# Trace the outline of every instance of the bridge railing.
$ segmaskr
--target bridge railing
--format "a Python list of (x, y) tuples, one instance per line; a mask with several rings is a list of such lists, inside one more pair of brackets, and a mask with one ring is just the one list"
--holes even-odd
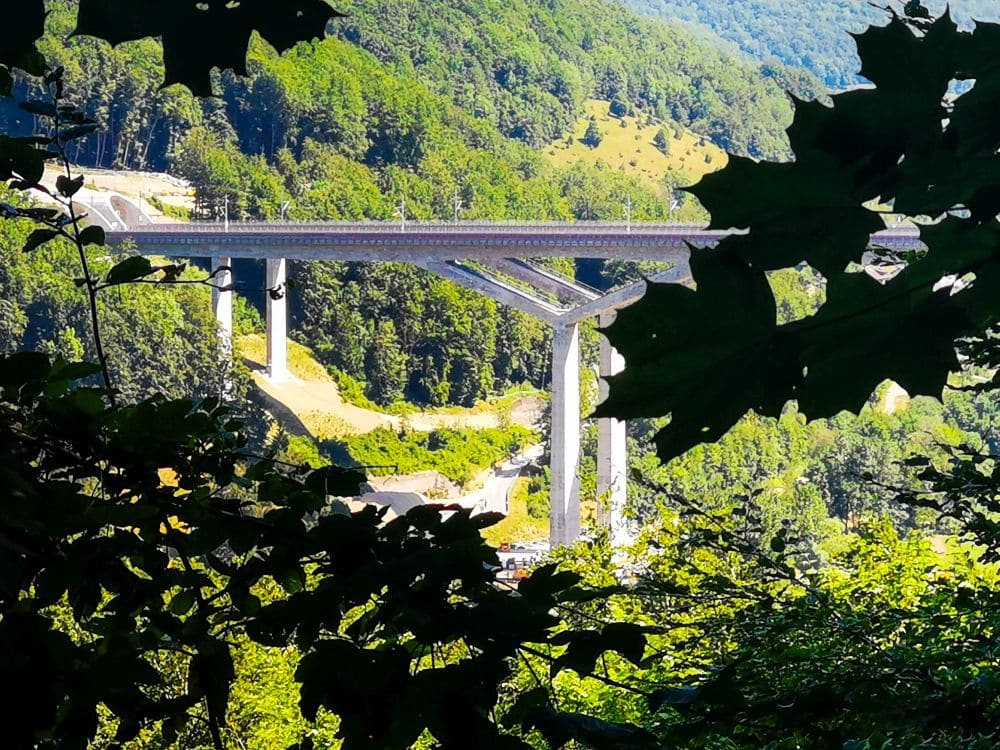
[(479, 222), (468, 221), (454, 222), (422, 221), (407, 221), (404, 226), (398, 222), (228, 222), (192, 222), (146, 225), (129, 228), (129, 232), (183, 233), (256, 232), (266, 231), (283, 232), (309, 232), (316, 231), (382, 233), (390, 234), (404, 232), (452, 233), (489, 232), (505, 233), (518, 232), (537, 232), (572, 233), (577, 231), (616, 233), (663, 231), (688, 232), (708, 232), (703, 225), (668, 223), (635, 223), (631, 224), (593, 221), (565, 222), (539, 222), (517, 221)]
[[(465, 221), (454, 222), (432, 221), (407, 221), (404, 226), (398, 222), (365, 221), (361, 222), (212, 222), (190, 222), (133, 226), (126, 230), (125, 234), (174, 234), (267, 233), (306, 234), (311, 233), (392, 235), (397, 234), (478, 234), (482, 235), (541, 234), (656, 235), (661, 234), (721, 239), (730, 232), (708, 229), (702, 225), (661, 222), (631, 223), (592, 221), (558, 222), (505, 221), (487, 222)], [(913, 239), (919, 236), (919, 227), (910, 223), (881, 230), (874, 236), (884, 238)]]

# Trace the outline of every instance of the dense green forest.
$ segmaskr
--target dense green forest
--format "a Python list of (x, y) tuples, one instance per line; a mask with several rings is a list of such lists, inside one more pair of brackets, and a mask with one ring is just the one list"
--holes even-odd
[(322, 362), (366, 383), (368, 397), (384, 405), (404, 399), (431, 405), (458, 404), (467, 406), (510, 385), (529, 383), (541, 387), (547, 383), (550, 330), (545, 324), (410, 266), (382, 264), (295, 263), (301, 324), (297, 334), (311, 345)]
[[(562, 134), (573, 122), (585, 97), (616, 100), (665, 119), (673, 118), (731, 150), (762, 156), (784, 152), (781, 130), (785, 105), (778, 85), (755, 66), (717, 50), (676, 27), (640, 19), (599, 0), (556, 0), (544, 4), (515, 1), (481, 0), (459, 4), (361, 0), (344, 4), (348, 18), (336, 28), (339, 34), (401, 70), (412, 71), (467, 110), (496, 124), (502, 132), (539, 147)], [(810, 88), (810, 78), (790, 69), (776, 73), (783, 86), (800, 91)]]
[(906, 459), (915, 454), (945, 458), (949, 446), (997, 439), (997, 427), (1000, 422), (1000, 401), (995, 394), (975, 396), (963, 391), (948, 392), (944, 403), (926, 398), (908, 399), (883, 386), (859, 415), (844, 413), (832, 419), (808, 421), (793, 408), (777, 420), (748, 415), (720, 441), (693, 449), (673, 462), (661, 464), (649, 442), (656, 425), (637, 421), (632, 427), (630, 461), (643, 480), (630, 485), (630, 509), (644, 525), (656, 518), (663, 508), (664, 496), (696, 498), (707, 506), (720, 507), (731, 503), (734, 497), (753, 498), (773, 525), (787, 518), (798, 536), (818, 542), (845, 529), (856, 530), (862, 518), (890, 517), (902, 530), (922, 526), (931, 518), (894, 504), (894, 488), (914, 485), (916, 472), (906, 467)]
[[(839, 89), (859, 83), (859, 62), (851, 33), (859, 33), (872, 24), (883, 24), (889, 15), (874, 4), (861, 1), (819, 0), (812, 2), (790, 2), (786, 0), (620, 0), (624, 6), (648, 16), (671, 22), (684, 22), (705, 41), (718, 36), (765, 63), (765, 69), (772, 65), (793, 67), (810, 71), (831, 88)], [(947, 4), (957, 19), (967, 24), (974, 20), (995, 21), (1000, 15), (1000, 10), (992, 0), (956, 0)], [(934, 12), (942, 12), (946, 3), (942, 0), (925, 3)]]

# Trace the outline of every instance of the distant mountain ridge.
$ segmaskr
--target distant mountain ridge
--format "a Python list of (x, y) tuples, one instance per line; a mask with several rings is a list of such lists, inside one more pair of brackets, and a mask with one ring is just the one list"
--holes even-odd
[[(670, 22), (681, 22), (707, 29), (759, 60), (775, 59), (784, 64), (810, 71), (831, 88), (843, 88), (860, 82), (857, 73), (859, 66), (854, 42), (849, 33), (863, 31), (868, 25), (885, 23), (889, 15), (863, 0), (813, 0), (806, 2), (795, 0), (620, 0), (624, 6), (642, 14)], [(967, 24), (973, 20), (1000, 21), (1000, 3), (995, 0), (954, 0), (950, 4), (953, 14), (960, 23)], [(927, 0), (926, 5), (935, 13), (943, 12), (946, 4), (943, 0)]]

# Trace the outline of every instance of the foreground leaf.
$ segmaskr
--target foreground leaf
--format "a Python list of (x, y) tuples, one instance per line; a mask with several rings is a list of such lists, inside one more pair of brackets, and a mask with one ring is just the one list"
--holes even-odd
[[(835, 95), (832, 106), (799, 101), (788, 133), (796, 161), (783, 165), (737, 158), (692, 189), (711, 212), (713, 228), (741, 230), (710, 250), (692, 250), (691, 267), (695, 289), (651, 283), (643, 300), (621, 311), (606, 335), (627, 360), (624, 372), (610, 379), (610, 398), (597, 410), (600, 416), (627, 418), (670, 416), (670, 422), (655, 438), (660, 458), (668, 461), (700, 443), (717, 440), (749, 411), (775, 418), (791, 400), (811, 419), (860, 410), (879, 383), (891, 378), (912, 393), (940, 397), (950, 373), (960, 368), (954, 342), (983, 333), (1000, 318), (1000, 156), (1000, 70), (994, 60), (1000, 25), (979, 23), (974, 32), (960, 32), (947, 14), (917, 33), (900, 18), (857, 37), (864, 73), (876, 86)], [(894, 257), (895, 267), (876, 269), (877, 280), (853, 264), (868, 262), (869, 237), (884, 226), (871, 204), (876, 201), (915, 217), (937, 219), (920, 234), (928, 252)], [(827, 282), (824, 304), (814, 316), (780, 326), (766, 272), (805, 264), (822, 272)], [(974, 80), (973, 89), (956, 98), (947, 98), (955, 80)]]

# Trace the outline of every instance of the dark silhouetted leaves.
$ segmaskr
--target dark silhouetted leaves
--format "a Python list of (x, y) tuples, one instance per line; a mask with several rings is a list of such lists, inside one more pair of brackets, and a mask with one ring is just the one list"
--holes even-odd
[[(879, 216), (860, 205), (868, 196), (859, 195), (851, 174), (830, 173), (827, 180), (812, 183), (801, 180), (801, 167), (796, 164), (758, 163), (743, 157), (731, 156), (728, 166), (720, 172), (709, 174), (690, 190), (712, 214), (711, 227), (717, 229), (753, 229), (749, 234), (735, 237), (727, 242), (727, 250), (760, 270), (772, 270), (795, 265), (805, 261), (824, 274), (842, 271), (850, 261), (860, 261), (867, 247), (869, 235), (885, 227)], [(821, 105), (799, 103), (797, 108), (799, 119), (816, 107)], [(803, 242), (803, 237), (810, 237), (810, 242)]]
[(73, 197), (83, 187), (84, 181), (84, 176), (80, 175), (75, 178), (71, 178), (61, 174), (57, 179), (56, 186), (59, 193), (65, 197)]
[(196, 599), (195, 592), (189, 590), (185, 590), (180, 592), (170, 600), (169, 608), (172, 613), (178, 615), (185, 615), (191, 610), (195, 603)]
[(613, 623), (606, 626), (600, 631), (589, 630), (573, 631), (558, 634), (551, 639), (552, 645), (567, 645), (566, 651), (552, 663), (551, 670), (553, 676), (566, 667), (582, 675), (590, 674), (594, 671), (597, 660), (606, 652), (616, 652), (635, 664), (639, 664), (645, 650), (646, 640), (641, 626), (629, 623)]
[(556, 564), (548, 564), (538, 568), (532, 572), (531, 576), (520, 581), (518, 585), (518, 591), (523, 598), (541, 601), (555, 601), (557, 597), (580, 581), (579, 574), (567, 571), (559, 571)]
[(386, 712), (385, 700), (390, 696), (401, 696), (409, 676), (410, 655), (402, 647), (396, 647), (381, 651), (362, 649), (347, 641), (331, 640), (320, 645), (300, 663), (296, 676), (303, 684), (301, 702), (303, 714), (311, 720), (315, 720), (319, 707), (325, 706), (342, 716), (341, 737), (361, 736), (372, 739), (372, 747), (387, 746), (392, 729), (391, 712)]
[(631, 724), (623, 724), (608, 722), (578, 713), (556, 711), (550, 708), (539, 710), (532, 718), (531, 723), (541, 733), (552, 748), (561, 748), (572, 740), (594, 750), (626, 750), (630, 748), (652, 750), (659, 747), (656, 737), (647, 731)]
[(93, 225), (83, 229), (80, 234), (80, 242), (85, 245), (97, 245), (102, 246), (106, 244), (106, 234), (103, 228)]
[(35, 41), (43, 35), (46, 13), (43, 0), (22, 0), (12, 3), (7, 3), (3, 10), (4, 33), (0, 37), (0, 65), (7, 67), (7, 72), (0, 80), (0, 95), (9, 96), (11, 80), (9, 74), (10, 68), (19, 68), (34, 75), (41, 75), (43, 71), (43, 59), (35, 48)]
[(62, 141), (70, 141), (85, 137), (97, 131), (100, 126), (96, 123), (84, 123), (86, 124), (72, 125), (60, 129), (59, 133)]
[(366, 481), (365, 474), (355, 469), (345, 468), (334, 466), (314, 470), (306, 480), (306, 487), (322, 496), (349, 497), (356, 496), (360, 490), (360, 485)]
[(25, 111), (37, 116), (52, 118), (56, 116), (58, 112), (56, 105), (52, 101), (36, 100), (26, 100), (19, 103), (19, 107)]
[(246, 74), (246, 50), (254, 30), (281, 52), (300, 42), (323, 36), (330, 20), (340, 15), (323, 0), (284, 0), (278, 4), (267, 0), (243, 0), (237, 3), (225, 0), (167, 3), (160, 0), (81, 0), (76, 33), (97, 36), (115, 44), (147, 37), (162, 37), (166, 85), (178, 83), (188, 86), (195, 95), (208, 96), (212, 94), (210, 71), (214, 67)]
[(108, 285), (113, 285), (131, 282), (146, 277), (153, 273), (153, 266), (147, 258), (140, 256), (133, 256), (122, 261), (115, 265), (108, 273), (105, 282)]
[(611, 379), (611, 396), (598, 410), (598, 414), (632, 418), (655, 413), (672, 415), (671, 425), (656, 438), (662, 455), (676, 455), (701, 442), (717, 439), (751, 407), (767, 414), (781, 409), (787, 388), (799, 375), (792, 340), (778, 334), (775, 303), (764, 272), (754, 270), (722, 248), (692, 251), (691, 268), (699, 284), (698, 292), (675, 284), (650, 284), (646, 295), (639, 304), (623, 309), (607, 333), (629, 364), (623, 373)]
[(235, 677), (235, 670), (228, 644), (217, 641), (209, 641), (199, 647), (199, 651), (192, 659), (189, 667), (188, 692), (191, 697), (204, 698), (208, 708), (219, 721), (224, 720), (228, 707), (230, 686)]
[[(642, 301), (620, 312), (607, 334), (626, 360), (626, 371), (611, 379), (610, 398), (599, 408), (599, 415), (629, 418), (669, 415), (671, 420), (655, 439), (661, 459), (670, 459), (701, 443), (718, 439), (749, 410), (773, 417), (792, 399), (809, 418), (829, 417), (843, 410), (858, 411), (881, 381), (892, 379), (912, 393), (939, 396), (950, 372), (958, 368), (955, 339), (980, 334), (1000, 318), (1000, 225), (995, 218), (1000, 211), (1000, 72), (995, 63), (1000, 26), (980, 23), (973, 32), (960, 32), (947, 14), (918, 33), (900, 17), (857, 36), (864, 74), (877, 86), (832, 96), (833, 106), (799, 101), (788, 134), (796, 161), (787, 164), (757, 163), (739, 157), (692, 189), (711, 212), (713, 228), (744, 230), (709, 250), (692, 251), (691, 268), (696, 290), (652, 284)], [(926, 253), (913, 253), (876, 279), (848, 264), (868, 261), (869, 237), (884, 226), (869, 202), (878, 200), (900, 214), (937, 217), (937, 224), (922, 229)], [(804, 263), (822, 272), (827, 281), (826, 301), (815, 316), (778, 326), (774, 299), (764, 272)], [(954, 80), (974, 80), (974, 87), (945, 106), (949, 88)]]
[(58, 236), (58, 232), (54, 230), (44, 229), (39, 229), (33, 231), (29, 236), (23, 248), (23, 252), (32, 252), (53, 239)]
[(43, 176), (45, 162), (55, 157), (54, 153), (38, 148), (39, 140), (34, 138), (14, 138), (0, 134), (0, 180), (18, 179), (28, 186), (33, 186), (40, 182)]

